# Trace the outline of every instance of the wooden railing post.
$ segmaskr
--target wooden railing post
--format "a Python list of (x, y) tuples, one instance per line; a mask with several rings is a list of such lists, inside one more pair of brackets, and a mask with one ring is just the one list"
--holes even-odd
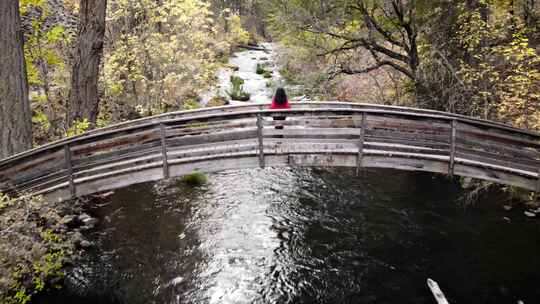
[(163, 178), (165, 179), (169, 179), (169, 175), (168, 158), (167, 154), (166, 135), (166, 130), (164, 124), (160, 123), (160, 131), (161, 141), (162, 153), (163, 173)]
[(362, 114), (361, 125), (359, 141), (358, 146), (357, 165), (356, 170), (356, 175), (358, 175), (361, 167), (362, 167), (362, 163), (364, 151), (365, 134), (366, 124), (366, 114), (364, 111)]
[(457, 120), (456, 119), (452, 119), (451, 123), (451, 127), (450, 148), (449, 162), (448, 173), (451, 178), (454, 176), (455, 157), (456, 147), (457, 124)]
[(538, 172), (536, 188), (536, 200), (539, 201), (540, 201), (540, 169), (539, 167)]
[(69, 184), (70, 194), (72, 199), (76, 197), (76, 187), (74, 181), (73, 174), (72, 159), (72, 155), (69, 144), (65, 144), (64, 147), (65, 167), (67, 171)]
[(257, 130), (259, 149), (259, 164), (261, 168), (265, 167), (264, 151), (263, 138), (263, 121), (261, 115), (259, 115), (261, 114), (257, 115)]

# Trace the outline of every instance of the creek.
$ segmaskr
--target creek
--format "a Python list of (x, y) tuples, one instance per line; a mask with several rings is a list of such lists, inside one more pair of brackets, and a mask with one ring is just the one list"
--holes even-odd
[[(245, 102), (235, 100), (231, 100), (228, 94), (231, 90), (231, 76), (239, 77), (244, 80), (243, 90), (251, 95), (249, 102), (260, 103), (270, 103), (274, 92), (277, 87), (285, 87), (290, 94), (291, 101), (309, 101), (310, 99), (304, 94), (304, 87), (297, 85), (288, 85), (281, 74), (278, 60), (279, 46), (273, 43), (262, 43), (259, 50), (245, 50), (234, 53), (231, 57), (228, 62), (229, 67), (220, 68), (217, 72), (217, 85), (201, 95), (200, 97), (202, 105), (206, 105), (213, 97), (223, 97), (228, 99), (229, 104), (234, 105), (244, 104)], [(262, 74), (257, 74), (257, 66), (259, 65), (269, 72), (271, 77), (266, 77)]]

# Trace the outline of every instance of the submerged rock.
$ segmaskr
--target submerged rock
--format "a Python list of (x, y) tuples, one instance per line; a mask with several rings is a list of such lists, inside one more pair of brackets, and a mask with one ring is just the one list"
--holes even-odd
[(97, 219), (92, 217), (86, 213), (84, 213), (78, 216), (78, 220), (82, 222), (83, 226), (82, 229), (89, 229), (94, 228), (98, 221)]
[(528, 211), (526, 211), (524, 212), (525, 216), (532, 218), (536, 217), (536, 213)]

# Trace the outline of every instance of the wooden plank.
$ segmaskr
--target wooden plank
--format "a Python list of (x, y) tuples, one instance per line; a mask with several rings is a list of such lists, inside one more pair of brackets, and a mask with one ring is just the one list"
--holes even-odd
[(449, 161), (448, 174), (451, 178), (454, 176), (454, 168), (455, 162), (456, 146), (457, 120), (453, 119), (451, 122), (450, 143), (450, 152), (449, 157), (450, 157)]
[(356, 142), (348, 144), (336, 143), (331, 144), (329, 143), (314, 143), (292, 142), (284, 143), (276, 141), (272, 142), (265, 141), (265, 155), (274, 154), (280, 154), (303, 153), (312, 153), (310, 152), (319, 153), (348, 153), (352, 154), (357, 155), (358, 151), (358, 143)]
[(0, 181), (3, 181), (7, 179), (13, 179), (17, 176), (38, 175), (40, 170), (46, 170), (52, 168), (56, 168), (64, 165), (64, 147), (61, 147), (61, 149), (56, 149), (48, 151), (35, 155), (35, 158), (29, 159), (25, 162), (26, 161), (14, 161), (13, 164), (5, 164), (0, 171)]
[(504, 167), (510, 167), (512, 168), (530, 172), (535, 172), (537, 166), (532, 166), (522, 163), (515, 161), (501, 159), (501, 157), (488, 157), (469, 152), (464, 152), (459, 149), (456, 153), (456, 158), (460, 158), (494, 165)]
[(331, 119), (328, 117), (313, 116), (315, 117), (304, 118), (306, 117), (291, 117), (287, 120), (264, 120), (262, 125), (271, 127), (278, 126), (294, 126), (301, 127), (324, 128), (353, 128), (356, 126), (354, 121), (353, 116), (338, 117)]
[(147, 170), (153, 170), (158, 168), (160, 172), (160, 180), (162, 177), (162, 164), (160, 160), (155, 162), (147, 163), (140, 165), (120, 169), (116, 170), (108, 170), (102, 173), (81, 177), (76, 177), (75, 182), (77, 185), (91, 181), (95, 181), (113, 176), (125, 175), (126, 174), (131, 174), (135, 172), (141, 172)]
[[(522, 170), (510, 167), (502, 166), (468, 159), (456, 158), (456, 164), (459, 163), (465, 165), (469, 167), (476, 167), (486, 169), (493, 171), (495, 170), (497, 171), (509, 173), (516, 175), (523, 176), (530, 178), (536, 177), (535, 173), (530, 171)], [(536, 189), (533, 186), (532, 190)], [(489, 181), (490, 179), (485, 178)]]
[(65, 165), (66, 167), (69, 183), (70, 192), (73, 199), (76, 197), (76, 188), (73, 177), (73, 172), (71, 156), (71, 152), (69, 144), (64, 145)]
[(74, 146), (72, 148), (73, 158), (76, 160), (107, 153), (123, 149), (128, 149), (131, 147), (136, 147), (143, 144), (154, 143), (160, 143), (160, 139), (159, 130), (145, 130), (144, 132), (120, 136), (115, 138), (110, 138), (106, 139)]
[(364, 151), (365, 134), (366, 122), (366, 113), (362, 113), (361, 119), (360, 134), (358, 145), (357, 165), (356, 168), (356, 175), (358, 175), (361, 167), (362, 167), (362, 162)]
[(50, 170), (43, 172), (38, 172), (47, 174), (40, 174), (40, 175), (30, 179), (20, 180), (14, 180), (12, 186), (9, 191), (15, 190), (13, 191), (20, 191), (24, 189), (33, 187), (36, 185), (46, 183), (52, 180), (66, 179), (68, 178), (67, 171), (65, 164), (55, 170)]
[(306, 167), (304, 166), (313, 167), (334, 167), (347, 166), (347, 162), (343, 158), (338, 155), (328, 154), (321, 154), (323, 155), (315, 154), (293, 154), (289, 156), (289, 165), (295, 167), (295, 166)]
[(456, 145), (458, 148), (480, 150), (486, 151), (490, 153), (496, 153), (501, 154), (528, 159), (536, 160), (540, 160), (540, 151), (533, 149), (528, 149), (524, 147), (518, 147), (506, 145), (502, 144), (492, 143), (488, 141), (483, 141), (475, 139), (469, 139), (462, 136), (456, 138)]
[(48, 188), (54, 187), (57, 185), (65, 183), (68, 189), (70, 194), (69, 199), (75, 198), (69, 184), (69, 180), (68, 175), (60, 174), (55, 177), (38, 181), (34, 181), (30, 184), (28, 184), (17, 189), (18, 192), (23, 194), (30, 193), (35, 193)]
[(168, 150), (169, 158), (168, 156), (169, 161), (178, 159), (195, 157), (200, 156), (209, 156), (213, 155), (217, 156), (232, 153), (249, 151), (258, 150), (259, 148), (258, 143), (253, 140), (244, 142), (246, 143), (238, 144), (234, 145), (225, 143), (221, 145), (209, 146), (202, 148), (192, 148), (173, 150)]
[(407, 145), (403, 144), (398, 144), (382, 142), (375, 142), (365, 141), (364, 148), (367, 148), (375, 150), (380, 150), (402, 152), (409, 152), (422, 154), (447, 155), (449, 150), (446, 148), (442, 149), (410, 144)]
[(534, 168), (540, 167), (540, 158), (538, 158), (517, 154), (507, 150), (498, 148), (486, 148), (482, 146), (475, 146), (456, 144), (456, 152), (459, 152), (467, 154), (475, 155), (479, 157), (484, 157), (488, 159), (496, 159), (501, 161), (505, 161), (513, 163), (517, 163), (529, 166), (536, 167)]
[(257, 139), (257, 127), (245, 129), (234, 130), (212, 133), (213, 134), (201, 135), (187, 136), (176, 138), (168, 136), (168, 147), (187, 146), (203, 144), (210, 143), (220, 143), (229, 141), (234, 140), (253, 139)]
[(169, 170), (168, 166), (167, 149), (166, 132), (164, 124), (160, 124), (160, 129), (161, 143), (162, 153), (163, 173), (163, 178), (165, 179), (169, 179)]
[(152, 155), (157, 153), (161, 153), (162, 150), (161, 143), (153, 143), (151, 144), (144, 144), (140, 145), (139, 149), (132, 148), (123, 150), (115, 151), (103, 154), (88, 158), (88, 161), (84, 161), (84, 159), (80, 159), (79, 161), (73, 163), (73, 168), (75, 172), (87, 169), (96, 166), (106, 165), (111, 163), (124, 161), (129, 159), (147, 156)]
[(88, 195), (105, 191), (109, 191), (144, 182), (156, 181), (162, 179), (162, 166), (160, 162), (155, 164), (155, 167), (140, 168), (136, 170), (113, 172), (103, 176), (97, 176), (87, 180), (81, 181), (77, 181), (79, 195)]
[(444, 150), (447, 151), (448, 149), (448, 143), (441, 142), (437, 142), (426, 140), (414, 140), (414, 141), (403, 139), (396, 138), (378, 137), (373, 137), (366, 134), (366, 144), (373, 143), (380, 143), (400, 145), (405, 146), (420, 147), (424, 147), (428, 149)]
[(286, 128), (282, 129), (266, 128), (265, 131), (265, 137), (276, 136), (282, 136), (286, 138), (327, 138), (347, 138), (358, 139), (358, 129), (354, 128)]
[(529, 190), (534, 191), (536, 186), (536, 180), (529, 177), (506, 170), (504, 171), (499, 170), (486, 166), (474, 166), (465, 161), (462, 165), (456, 158), (455, 175), (467, 177), (477, 178), (479, 179), (507, 185), (514, 186)]
[(222, 142), (212, 143), (207, 143), (192, 145), (171, 147), (168, 143), (168, 154), (170, 159), (171, 156), (180, 155), (184, 153), (189, 153), (193, 151), (205, 151), (215, 149), (220, 149), (223, 147), (235, 146), (252, 145), (256, 145), (258, 141), (254, 138), (249, 138), (251, 139), (234, 140)]
[(255, 124), (255, 119), (248, 118), (250, 119), (228, 120), (214, 122), (195, 124), (190, 124), (170, 125), (166, 127), (166, 129), (168, 136), (177, 136), (192, 135), (207, 134), (212, 132), (225, 130), (246, 128), (251, 127)]
[(532, 147), (540, 150), (540, 139), (537, 137), (533, 137), (528, 134), (524, 134), (520, 132), (504, 130), (493, 128), (489, 128), (487, 129), (479, 127), (473, 124), (469, 124), (460, 128), (462, 129), (459, 130), (464, 136), (474, 138), (479, 140), (500, 143), (504, 143), (505, 145), (524, 146)]
[(428, 119), (420, 121), (412, 121), (408, 119), (397, 117), (374, 116), (369, 119), (368, 123), (368, 127), (376, 129), (401, 130), (407, 132), (413, 131), (418, 133), (435, 134), (446, 134), (449, 132), (450, 128), (448, 124), (448, 120), (434, 120)]
[(257, 117), (257, 129), (259, 158), (259, 166), (262, 168), (266, 167), (265, 166), (264, 151), (264, 145), (263, 140), (264, 136), (263, 131), (263, 120), (262, 118), (259, 114)]
[(148, 164), (153, 164), (159, 162), (161, 167), (163, 167), (161, 150), (155, 154), (142, 157), (132, 158), (119, 162), (110, 163), (105, 165), (93, 166), (87, 169), (75, 172), (74, 176), (75, 180), (85, 177), (96, 175), (106, 172), (127, 169), (134, 167), (141, 166)]
[(5, 185), (1, 188), (14, 188), (31, 183), (36, 180), (42, 180), (54, 175), (56, 175), (64, 170), (65, 170), (65, 162), (63, 157), (61, 162), (54, 162), (54, 166), (47, 165), (47, 167), (42, 169), (37, 167), (32, 170), (28, 170), (23, 172), (16, 172), (12, 174), (7, 175), (3, 178), (2, 185)]
[(179, 164), (183, 164), (193, 162), (197, 162), (211, 160), (226, 159), (246, 157), (251, 157), (253, 156), (258, 158), (259, 156), (258, 149), (249, 150), (238, 152), (232, 152), (224, 154), (213, 155), (213, 154), (209, 155), (190, 157), (183, 158), (179, 159), (171, 159), (169, 162), (170, 166)]
[(366, 132), (366, 136), (374, 137), (389, 138), (394, 138), (402, 140), (406, 139), (411, 140), (424, 140), (445, 143), (449, 143), (448, 132), (432, 133), (426, 133), (414, 131), (403, 130), (373, 129), (368, 123), (368, 127)]
[(515, 167), (519, 167), (529, 171), (535, 171), (540, 165), (540, 160), (518, 157), (510, 155), (494, 153), (495, 152), (481, 150), (471, 149), (465, 149), (458, 146), (456, 149), (456, 154), (461, 155), (460, 157), (465, 158), (470, 158), (470, 159), (488, 162), (496, 162), (505, 166)]

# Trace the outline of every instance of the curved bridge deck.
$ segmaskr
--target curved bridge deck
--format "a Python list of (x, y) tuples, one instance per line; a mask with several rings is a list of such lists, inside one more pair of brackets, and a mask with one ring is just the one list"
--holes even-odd
[[(540, 192), (540, 134), (517, 129), (505, 125), (442, 112), (399, 107), (329, 102), (312, 103), (295, 103), (290, 111), (267, 110), (267, 105), (253, 104), (170, 113), (120, 124), (49, 144), (0, 161), (0, 191), (12, 195), (27, 194), (45, 194), (51, 198), (62, 200), (118, 188), (137, 183), (184, 175), (192, 171), (211, 172), (232, 169), (272, 166), (319, 166), (374, 167), (421, 171), (473, 177)], [(273, 117), (287, 115), (286, 121), (273, 120)]]

